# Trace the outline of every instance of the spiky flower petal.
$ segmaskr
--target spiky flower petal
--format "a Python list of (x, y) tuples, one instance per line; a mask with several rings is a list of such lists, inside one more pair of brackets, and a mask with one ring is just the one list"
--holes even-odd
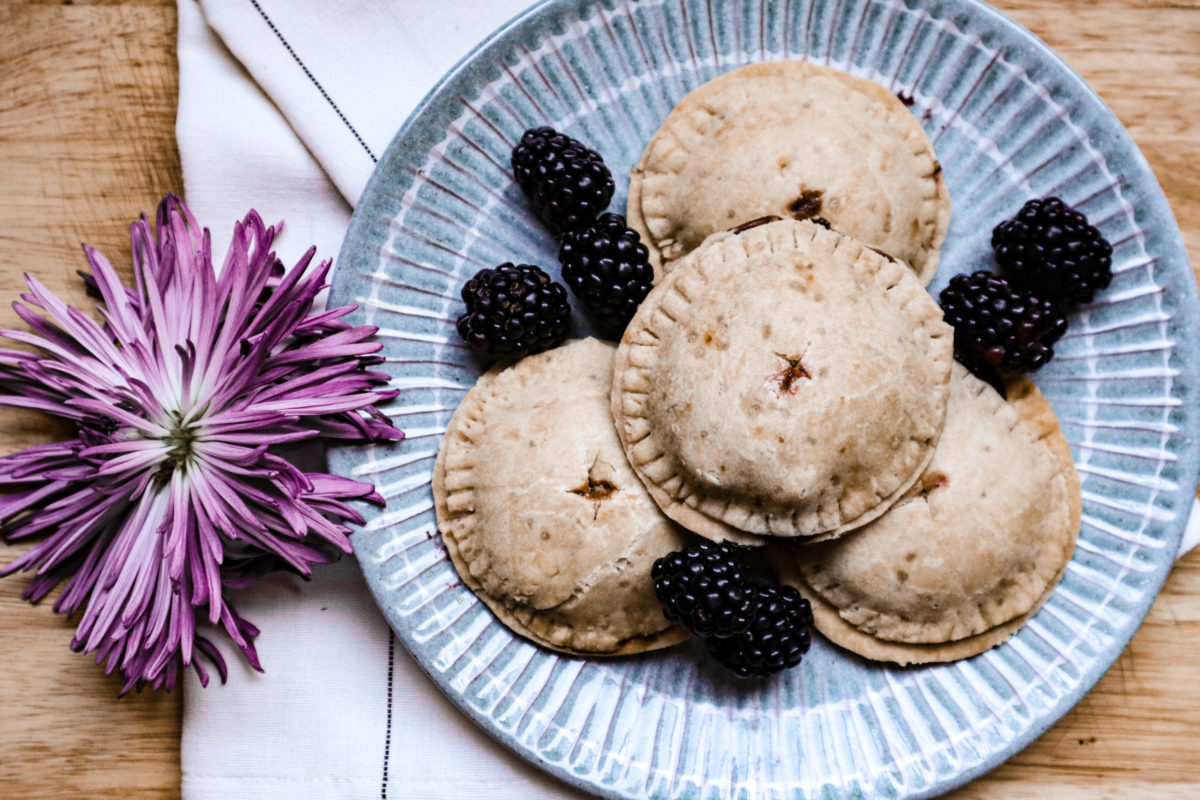
[(33, 351), (0, 350), (0, 405), (36, 409), (74, 422), (77, 434), (72, 440), (36, 446), (0, 459), (0, 531), (10, 542), (39, 535), (45, 538), (0, 571), (36, 570), (23, 595), (35, 603), (65, 580), (54, 609), (70, 616), (82, 611), (72, 646), (124, 675), (126, 691), (144, 686), (173, 688), (181, 667), (193, 666), (207, 685), (203, 654), (225, 678), (226, 666), (218, 649), (195, 628), (201, 618), (225, 633), (255, 669), (261, 669), (252, 640), (259, 630), (236, 613), (224, 590), (246, 585), (271, 569), (284, 568), (308, 577), (313, 567), (351, 550), (348, 522), (364, 522), (349, 500), (382, 501), (371, 485), (323, 473), (304, 473), (280, 455), (280, 447), (321, 436), (379, 442), (403, 437), (374, 404), (392, 398), (387, 375), (370, 369), (381, 362), (372, 327), (351, 327), (342, 318), (354, 308), (315, 311), (314, 300), (327, 283), (328, 260), (308, 271), (314, 248), (286, 270), (270, 248), (282, 225), (267, 227), (253, 210), (236, 227), (221, 273), (213, 269), (210, 237), (178, 197), (166, 195), (159, 207), (155, 226), (144, 216), (132, 226), (134, 289), (127, 288), (101, 253), (84, 247), (92, 272), (84, 278), (101, 300), (101, 323), (65, 304), (27, 275), (29, 290), (14, 307), (31, 330), (0, 331)]

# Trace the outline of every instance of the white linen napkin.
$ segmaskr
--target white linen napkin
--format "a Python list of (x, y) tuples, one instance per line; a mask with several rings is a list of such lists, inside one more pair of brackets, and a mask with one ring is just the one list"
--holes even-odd
[[(268, 221), (287, 220), (278, 248), (284, 261), (296, 259), (312, 243), (322, 258), (335, 258), (358, 195), (394, 133), (436, 80), (484, 36), (522, 10), (528, 0), (397, 0), (388, 3), (359, 0), (178, 0), (180, 77), (177, 135), (188, 203), (203, 223), (213, 228), (214, 250), (251, 205)], [(203, 690), (190, 672), (185, 691), (181, 760), (183, 800), (382, 798), (529, 800), (586, 796), (523, 762), (481, 732), (440, 694), (390, 633), (351, 558), (305, 581), (276, 575), (237, 595), (238, 609), (264, 631), (256, 642), (267, 674), (256, 674), (233, 655), (228, 684)], [(1181, 554), (1200, 542), (1200, 516), (1193, 512)]]
[[(201, 222), (213, 228), (214, 251), (222, 249), (233, 224), (253, 204), (267, 221), (287, 221), (278, 249), (283, 260), (295, 260), (312, 243), (321, 258), (336, 257), (355, 202), (379, 155), (416, 102), (478, 40), (518, 11), (526, 0), (476, 4), (455, 0), (394, 6), (349, 2), (179, 2), (179, 106), (177, 132), (187, 200)], [(202, 689), (191, 673), (186, 681), (181, 749), (182, 795), (186, 800), (308, 800), (385, 798), (531, 800), (585, 796), (512, 755), (452, 706), (392, 637), (352, 558), (321, 570), (307, 583), (290, 576), (272, 576), (237, 596), (238, 609), (264, 631), (256, 643), (267, 674), (258, 674), (232, 655), (228, 685)]]

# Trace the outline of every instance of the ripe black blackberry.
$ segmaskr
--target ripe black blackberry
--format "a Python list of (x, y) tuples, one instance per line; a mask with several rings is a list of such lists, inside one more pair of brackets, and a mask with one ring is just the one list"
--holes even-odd
[(763, 586), (754, 591), (754, 621), (746, 631), (724, 639), (708, 639), (707, 644), (710, 653), (723, 665), (742, 677), (766, 676), (798, 665), (811, 645), (811, 628), (813, 621), (810, 604), (792, 586)]
[(659, 558), (653, 565), (651, 574), (656, 595), (668, 620), (682, 625), (695, 635), (703, 637), (727, 637), (746, 630), (753, 621), (754, 592), (736, 547), (727, 543), (716, 543), (704, 540)]
[(1082, 213), (1071, 209), (1057, 197), (1029, 200), (1013, 218), (1002, 223), (993, 230), (992, 245), (997, 261), (1011, 282), (1041, 297), (1062, 304), (1090, 302), (1098, 291), (1107, 287), (1112, 279), (1111, 263), (1112, 247)]
[(995, 373), (1008, 374), (1036, 371), (1053, 357), (1053, 345), (1067, 330), (1067, 316), (1050, 301), (1013, 287), (1003, 278), (982, 270), (969, 275), (961, 274), (954, 277), (939, 297), (945, 321), (954, 327), (955, 358), (979, 377), (995, 384)]
[(558, 345), (567, 337), (570, 313), (566, 289), (536, 266), (505, 263), (495, 268), (480, 270), (462, 289), (462, 297), (468, 310), (457, 318), (457, 330), (464, 341), (494, 356), (537, 353)]
[(549, 127), (528, 129), (512, 152), (512, 166), (516, 180), (530, 201), (538, 217), (555, 231), (575, 230), (591, 224), (608, 205), (615, 190), (612, 176), (600, 155), (576, 140)]
[(619, 338), (653, 284), (653, 270), (648, 261), (648, 252), (637, 232), (627, 227), (623, 216), (607, 213), (600, 216), (592, 226), (562, 233), (559, 255), (563, 278), (592, 317), (603, 334)]

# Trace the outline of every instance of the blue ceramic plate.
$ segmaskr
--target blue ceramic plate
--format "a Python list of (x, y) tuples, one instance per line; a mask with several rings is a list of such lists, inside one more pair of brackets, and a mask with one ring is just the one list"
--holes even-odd
[[(941, 793), (997, 765), (1046, 730), (1089, 689), (1120, 654), (1152, 603), (1176, 552), (1197, 480), (1197, 296), (1181, 238), (1157, 182), (1130, 138), (1099, 98), (1042, 43), (994, 10), (972, 0), (792, 0), (594, 2), (560, 0), (539, 5), (494, 34), (445, 77), (392, 140), (357, 208), (335, 274), (334, 302), (361, 304), (357, 320), (377, 325), (399, 397), (390, 412), (409, 435), (400, 445), (334, 452), (336, 471), (376, 482), (388, 502), (354, 538), (362, 569), (389, 622), (429, 675), (465, 713), (522, 756), (574, 784), (613, 798), (919, 798)], [(624, 209), (627, 172), (665, 115), (690, 89), (739, 65), (786, 57), (805, 58), (870, 78), (911, 98), (942, 162), (955, 209), (934, 292), (954, 273), (990, 265), (989, 230), (1031, 197), (1056, 194), (1088, 215), (1114, 245), (1114, 282), (1098, 301), (1077, 313), (1054, 361), (1036, 377), (1063, 422), (1083, 482), (1082, 536), (1064, 579), (1042, 609), (1008, 644), (949, 666), (901, 669), (867, 663), (818, 640), (802, 666), (762, 685), (741, 684), (713, 669), (694, 645), (616, 662), (561, 657), (511, 636), (459, 581), (436, 536), (430, 480), (437, 448), (447, 420), (482, 368), (454, 333), (462, 283), (478, 269), (510, 260), (556, 266), (555, 247), (531, 214), (508, 169), (511, 148), (525, 128), (549, 123), (598, 148), (617, 177), (616, 209)]]

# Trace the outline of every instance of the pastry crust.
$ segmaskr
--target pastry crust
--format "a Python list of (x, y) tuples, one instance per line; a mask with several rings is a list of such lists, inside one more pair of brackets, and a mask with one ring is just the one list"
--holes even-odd
[(688, 637), (686, 631), (664, 619), (649, 574), (654, 560), (684, 546), (687, 535), (661, 514), (627, 464), (607, 410), (614, 346), (589, 338), (488, 371), (466, 395), (447, 428), (435, 467), (433, 486), (438, 526), (449, 556), (464, 583), (513, 631), (553, 650), (582, 655), (626, 655), (673, 645)]
[(690, 92), (664, 121), (632, 171), (626, 217), (647, 245), (658, 279), (709, 235), (765, 215), (827, 218), (836, 229), (906, 262), (927, 285), (936, 271), (951, 212), (950, 199), (930, 141), (918, 121), (894, 94), (876, 83), (830, 68), (793, 60), (748, 65), (719, 77)]
[(913, 484), (931, 459), (944, 421), (952, 358), (952, 335), (938, 307), (907, 268), (846, 237), (809, 222), (781, 220), (736, 233), (717, 233), (687, 257), (646, 297), (625, 333), (616, 358), (612, 402), (617, 431), (633, 468), (664, 512), (685, 527), (708, 538), (758, 544), (755, 535), (834, 538), (879, 516)]
[(831, 641), (868, 658), (905, 664), (955, 660), (980, 653), (1006, 640), (1044, 603), (1063, 574), (1073, 552), (1081, 518), (1080, 484), (1067, 443), (1050, 405), (1033, 384), (1024, 379), (1010, 383), (1008, 402), (956, 363), (946, 426), (939, 448), (916, 493), (903, 500), (886, 515), (842, 541), (800, 549), (791, 556), (797, 571), (784, 577), (812, 602), (816, 627)]

